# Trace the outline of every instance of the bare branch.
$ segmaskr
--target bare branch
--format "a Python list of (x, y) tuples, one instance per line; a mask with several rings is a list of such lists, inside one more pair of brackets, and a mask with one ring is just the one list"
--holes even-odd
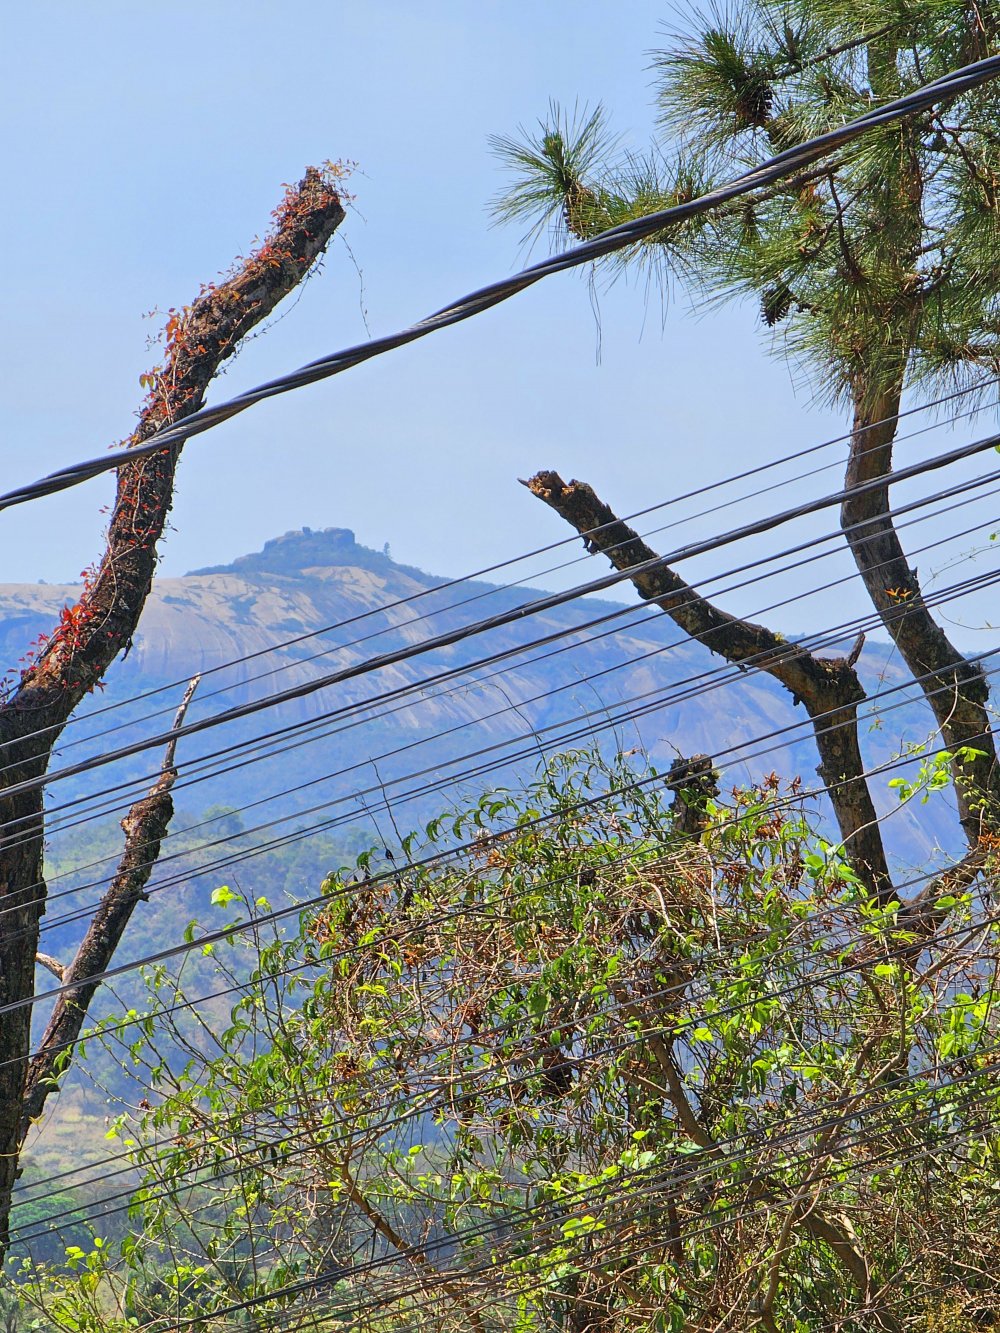
[(478, 1311), (471, 1303), (460, 1282), (450, 1278), (432, 1263), (420, 1249), (409, 1244), (405, 1239), (371, 1203), (363, 1191), (359, 1188), (350, 1171), (346, 1161), (340, 1164), (340, 1176), (343, 1183), (345, 1196), (360, 1210), (371, 1223), (376, 1232), (384, 1238), (393, 1248), (427, 1276), (430, 1284), (437, 1286), (458, 1302), (467, 1315), (471, 1327), (481, 1333), (484, 1326)]
[[(57, 1000), (36, 1053), (30, 1059), (25, 1087), (21, 1126), (21, 1142), (42, 1111), (47, 1097), (57, 1088), (59, 1075), (70, 1061), (90, 1003), (101, 982), (94, 979), (108, 967), (137, 904), (148, 896), (145, 890), (173, 814), (171, 790), (176, 779), (174, 740), (167, 747), (160, 775), (148, 794), (134, 803), (120, 823), (125, 834), (125, 846), (115, 874), (71, 963), (67, 968), (39, 953), (36, 960), (51, 969), (64, 985), (72, 983), (76, 977), (85, 978), (80, 986), (61, 995)], [(181, 726), (200, 678), (197, 674), (190, 682), (175, 715), (173, 728)]]
[[(636, 574), (632, 581), (641, 597), (658, 605), (687, 633), (737, 665), (755, 667), (777, 678), (810, 715), (821, 763), (818, 771), (830, 795), (847, 858), (857, 874), (880, 902), (892, 899), (893, 892), (877, 817), (864, 773), (857, 728), (857, 708), (866, 696), (850, 659), (817, 658), (800, 646), (789, 644), (768, 629), (719, 610), (665, 564)], [(583, 482), (564, 483), (557, 473), (543, 470), (524, 484), (582, 534), (590, 550), (603, 552), (616, 568), (624, 571), (659, 557)], [(860, 654), (860, 645), (856, 643), (852, 655)]]
[(49, 955), (40, 952), (36, 952), (35, 959), (36, 963), (52, 973), (61, 983), (64, 979), (65, 973), (65, 966)]

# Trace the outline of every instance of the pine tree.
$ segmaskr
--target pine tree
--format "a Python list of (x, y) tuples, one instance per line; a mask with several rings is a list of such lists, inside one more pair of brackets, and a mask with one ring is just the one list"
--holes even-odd
[[(887, 483), (843, 504), (842, 526), (867, 592), (912, 674), (919, 679), (952, 758), (960, 815), (970, 847), (976, 848), (1000, 790), (983, 670), (962, 656), (930, 614), (892, 522), (889, 499), (893, 443), (904, 393), (968, 388), (984, 402), (1000, 371), (1000, 87), (993, 83), (867, 135), (802, 175), (682, 226), (667, 229), (606, 263), (650, 266), (667, 281), (684, 283), (699, 298), (750, 300), (776, 353), (789, 359), (816, 392), (847, 408), (852, 432), (844, 486), (885, 479)], [(603, 110), (578, 120), (553, 107), (536, 132), (493, 141), (514, 180), (496, 204), (497, 216), (585, 239), (624, 221), (688, 199), (779, 152), (1000, 49), (996, 6), (963, 0), (785, 0), (740, 0), (692, 19), (690, 28), (655, 57), (659, 138), (645, 157), (618, 153)], [(532, 489), (561, 510), (556, 474), (540, 474)]]

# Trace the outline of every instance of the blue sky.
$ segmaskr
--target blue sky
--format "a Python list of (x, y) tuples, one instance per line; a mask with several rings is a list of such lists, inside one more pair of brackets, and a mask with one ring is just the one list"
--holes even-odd
[[(327, 157), (357, 160), (356, 204), (324, 267), (288, 313), (246, 347), (213, 391), (222, 397), (368, 334), (390, 332), (524, 261), (516, 231), (491, 227), (487, 204), (504, 182), (487, 139), (542, 116), (549, 99), (606, 103), (628, 144), (641, 149), (651, 132), (649, 56), (668, 11), (662, 4), (504, 3), (297, 3), (286, 13), (255, 0), (133, 4), (112, 1), (93, 6), (57, 2), (21, 7), (5, 15), (4, 286), (0, 411), (5, 437), (3, 488), (98, 452), (129, 433), (141, 395), (137, 377), (157, 359), (146, 343), (166, 317), (144, 317), (185, 303), (263, 231), (284, 183)], [(788, 367), (770, 359), (751, 310), (698, 312), (680, 291), (666, 305), (625, 281), (599, 292), (597, 319), (585, 277), (557, 276), (483, 317), (317, 386), (271, 402), (192, 442), (185, 452), (162, 573), (224, 562), (293, 527), (351, 526), (362, 541), (437, 573), (456, 575), (563, 536), (557, 520), (516, 482), (542, 466), (588, 480), (622, 513), (838, 432), (844, 422), (794, 393)], [(71, 579), (97, 555), (109, 480), (0, 516), (0, 582)], [(686, 540), (841, 482), (837, 468), (817, 479), (683, 529)], [(780, 616), (795, 629), (830, 623), (830, 605), (818, 598)], [(760, 588), (735, 595), (728, 605), (749, 614), (761, 604)], [(693, 578), (735, 562), (731, 552), (686, 571)], [(919, 449), (940, 450), (963, 437), (935, 433)], [(808, 570), (787, 584), (802, 591), (820, 578)], [(789, 542), (816, 531), (815, 521), (787, 532)], [(824, 579), (849, 568), (840, 557), (824, 568)]]

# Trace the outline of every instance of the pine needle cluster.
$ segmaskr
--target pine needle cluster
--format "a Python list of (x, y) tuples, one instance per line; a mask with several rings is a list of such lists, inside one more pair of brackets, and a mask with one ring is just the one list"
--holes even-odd
[[(697, 221), (666, 230), (610, 264), (652, 261), (662, 276), (681, 272), (699, 298), (750, 300), (758, 309), (761, 324), (825, 395), (852, 400), (856, 408), (912, 385), (963, 387), (996, 378), (1000, 365), (1000, 88), (989, 84), (873, 133), (805, 174)], [(612, 135), (604, 110), (568, 116), (553, 104), (535, 131), (493, 142), (513, 180), (495, 204), (496, 216), (583, 239), (622, 222), (681, 201), (802, 141), (1000, 49), (1000, 14), (988, 0), (860, 0), (739, 0), (732, 7), (704, 10), (655, 55), (658, 138), (644, 154), (625, 153)]]

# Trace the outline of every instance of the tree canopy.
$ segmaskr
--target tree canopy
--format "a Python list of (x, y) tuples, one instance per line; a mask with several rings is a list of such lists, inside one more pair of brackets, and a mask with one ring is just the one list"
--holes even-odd
[[(761, 324), (775, 331), (775, 348), (793, 359), (818, 391), (869, 408), (909, 386), (991, 382), (997, 375), (1000, 268), (997, 187), (1000, 182), (1000, 94), (992, 84), (898, 124), (877, 129), (804, 176), (655, 237), (611, 264), (649, 262), (705, 296), (753, 301)], [(498, 217), (539, 227), (551, 222), (580, 238), (702, 193), (713, 184), (996, 50), (997, 23), (990, 6), (928, 0), (895, 4), (844, 4), (839, 0), (745, 0), (695, 17), (654, 59), (658, 140), (646, 155), (618, 152), (603, 109), (573, 119), (554, 106), (535, 132), (494, 142), (514, 181), (495, 203)]]

